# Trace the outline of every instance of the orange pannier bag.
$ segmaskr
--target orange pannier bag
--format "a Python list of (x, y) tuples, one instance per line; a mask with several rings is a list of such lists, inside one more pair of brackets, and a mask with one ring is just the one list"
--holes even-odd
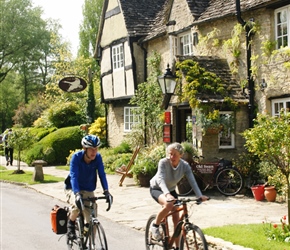
[(52, 231), (57, 234), (63, 234), (67, 233), (67, 227), (68, 213), (67, 209), (59, 207), (58, 205), (55, 205), (52, 209), (50, 214), (51, 220)]

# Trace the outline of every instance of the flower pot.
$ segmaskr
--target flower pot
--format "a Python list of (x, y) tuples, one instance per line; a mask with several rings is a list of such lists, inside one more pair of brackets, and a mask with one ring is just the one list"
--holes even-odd
[(212, 135), (217, 134), (220, 132), (220, 128), (216, 128), (214, 127), (212, 128), (207, 128), (206, 130), (206, 134)]
[(264, 190), (264, 195), (268, 202), (275, 202), (277, 193), (275, 187), (273, 186), (268, 186), (270, 187), (265, 187)]
[(150, 180), (152, 177), (151, 175), (143, 174), (144, 173), (139, 173), (137, 176), (138, 181), (141, 187), (150, 187)]
[(265, 196), (264, 195), (264, 185), (258, 185), (251, 187), (252, 192), (254, 197), (256, 201), (260, 201), (264, 200)]

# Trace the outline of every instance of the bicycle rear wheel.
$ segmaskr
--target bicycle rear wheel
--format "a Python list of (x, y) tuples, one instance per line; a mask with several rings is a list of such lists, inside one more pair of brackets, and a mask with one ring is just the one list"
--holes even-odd
[[(147, 223), (145, 231), (145, 244), (146, 250), (166, 250), (166, 249), (163, 244), (164, 241), (163, 240), (159, 241), (157, 241), (152, 238), (151, 230), (152, 225), (155, 221), (156, 215), (151, 215), (153, 216), (150, 216), (147, 222)], [(161, 230), (162, 230), (161, 234), (164, 236), (163, 230), (161, 226), (160, 229)]]
[(90, 243), (91, 247), (90, 249), (93, 250), (106, 250), (108, 249), (106, 237), (105, 232), (100, 222), (95, 218), (93, 221), (93, 229), (91, 233)]
[(240, 192), (240, 191), (243, 187), (243, 179), (241, 175), (237, 169), (233, 168), (225, 168), (218, 172), (216, 179), (216, 183), (218, 191), (221, 193), (227, 196), (231, 196), (235, 195)]
[(192, 188), (188, 182), (186, 177), (184, 176), (179, 182), (177, 185), (175, 190), (178, 195), (183, 196), (189, 195), (189, 194), (193, 192)]
[(204, 235), (201, 229), (197, 226), (190, 223), (184, 225), (185, 232), (182, 235), (180, 242), (180, 250), (208, 250), (208, 246)]

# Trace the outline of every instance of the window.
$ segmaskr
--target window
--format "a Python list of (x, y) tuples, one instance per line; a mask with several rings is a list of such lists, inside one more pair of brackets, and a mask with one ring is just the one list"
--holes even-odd
[(285, 111), (283, 112), (289, 112), (290, 110), (290, 97), (288, 98), (284, 98), (276, 99), (272, 100), (272, 115), (275, 116), (279, 116), (282, 109), (283, 110)]
[(286, 6), (288, 7), (281, 8), (276, 10), (275, 13), (275, 20), (276, 34), (277, 48), (285, 47), (289, 45), (290, 29), (290, 6)]
[(137, 110), (140, 108), (136, 107), (124, 107), (124, 131), (128, 132), (132, 130), (134, 126), (135, 125), (139, 124), (141, 120), (140, 118), (140, 114), (138, 114)]
[[(235, 146), (235, 139), (233, 131), (230, 130), (230, 128), (228, 128), (227, 131), (223, 130), (219, 133), (219, 148), (225, 148), (223, 149), (230, 148), (234, 148)], [(229, 120), (229, 124), (230, 123), (234, 120), (233, 114), (234, 116), (234, 113), (230, 111), (221, 111), (219, 112), (220, 116), (223, 116), (223, 120)]]
[(192, 55), (193, 49), (192, 38), (191, 34), (187, 34), (180, 37), (180, 55)]
[[(188, 34), (177, 36), (172, 36), (170, 41), (171, 51), (171, 52), (173, 56), (180, 55), (180, 56), (193, 55), (193, 45), (192, 36), (189, 32)], [(195, 40), (196, 43), (199, 41)]]
[(116, 70), (114, 69), (119, 69), (124, 67), (124, 57), (123, 44), (119, 44), (121, 45), (114, 46), (112, 49), (112, 55), (113, 69)]

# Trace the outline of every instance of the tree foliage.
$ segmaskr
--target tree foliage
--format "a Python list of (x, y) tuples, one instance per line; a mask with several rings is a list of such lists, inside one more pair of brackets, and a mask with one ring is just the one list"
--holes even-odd
[(21, 152), (29, 147), (33, 142), (33, 138), (30, 133), (30, 129), (26, 129), (28, 128), (24, 129), (19, 129), (13, 130), (12, 134), (10, 135), (9, 135), (8, 139), (9, 145), (17, 151), (18, 155), (18, 161), (17, 165), (18, 167), (18, 171), (15, 173), (20, 173), (20, 166), (21, 156)]
[[(246, 130), (243, 134), (246, 140), (246, 144), (245, 145), (249, 152), (256, 154), (261, 160), (269, 163), (279, 169), (285, 178), (287, 182), (288, 190), (288, 219), (290, 214), (290, 149), (290, 114), (288, 111), (285, 115), (282, 110), (280, 117), (273, 117), (268, 115), (258, 114), (257, 118), (255, 122), (254, 128)], [(290, 218), (288, 222), (290, 225)]]
[(80, 46), (79, 50), (78, 55), (85, 56), (83, 57), (88, 58), (93, 55), (94, 52), (96, 48), (96, 43), (98, 32), (100, 19), (101, 17), (102, 8), (104, 0), (85, 0), (85, 2), (83, 8), (83, 22), (80, 26), (80, 30), (79, 34), (80, 40)]
[(20, 103), (28, 104), (36, 96), (45, 90), (45, 85), (51, 81), (51, 77), (54, 73), (52, 62), (58, 61), (58, 56), (56, 48), (62, 46), (61, 38), (58, 32), (59, 26), (56, 21), (41, 19), (42, 11), (39, 7), (33, 7), (31, 0), (4, 0), (0, 2), (1, 15), (0, 22), (1, 31), (0, 34), (0, 45), (1, 49), (0, 56), (0, 67), (1, 101), (7, 105), (0, 105), (0, 123), (3, 132), (6, 127), (11, 127), (13, 114), (19, 105), (22, 110)]

